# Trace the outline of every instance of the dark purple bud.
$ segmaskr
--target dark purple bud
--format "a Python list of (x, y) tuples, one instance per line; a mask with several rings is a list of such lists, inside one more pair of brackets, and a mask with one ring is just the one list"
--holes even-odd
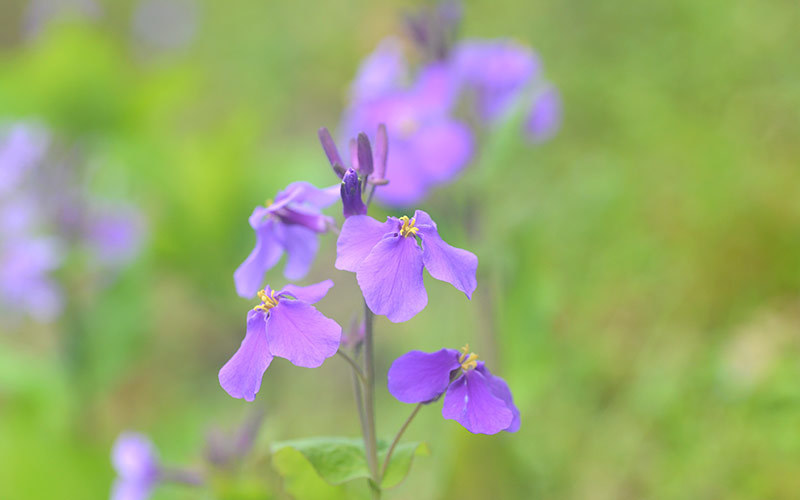
[(376, 138), (375, 161), (376, 159), (375, 172), (375, 176), (379, 179), (385, 179), (388, 154), (388, 138), (386, 126), (385, 124), (381, 123), (378, 127)]
[(344, 174), (343, 162), (340, 156), (334, 140), (326, 127), (323, 127), (318, 130), (318, 136), (324, 151), (330, 163), (338, 177), (341, 179)]
[(343, 206), (343, 214), (345, 218), (355, 215), (363, 215), (367, 213), (367, 208), (362, 200), (361, 191), (361, 183), (357, 172), (351, 168), (345, 174), (341, 186), (341, 195)]
[(360, 174), (365, 178), (372, 174), (373, 170), (373, 161), (372, 150), (369, 139), (366, 134), (362, 132), (358, 136), (357, 142), (358, 168)]

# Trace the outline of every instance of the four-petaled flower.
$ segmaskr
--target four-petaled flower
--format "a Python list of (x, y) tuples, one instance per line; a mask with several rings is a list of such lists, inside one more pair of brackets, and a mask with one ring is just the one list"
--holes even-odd
[(256, 244), (252, 252), (233, 274), (237, 292), (241, 297), (252, 298), (261, 288), (265, 273), (275, 265), (285, 251), (288, 257), (283, 274), (290, 280), (300, 279), (306, 275), (318, 250), (317, 234), (325, 232), (334, 224), (333, 218), (322, 214), (321, 209), (335, 202), (339, 197), (339, 185), (322, 190), (306, 182), (296, 182), (291, 184), (277, 195), (274, 201), (269, 201), (263, 206), (257, 206), (248, 220), (256, 235)]
[(112, 463), (117, 474), (117, 477), (112, 487), (110, 500), (144, 500), (149, 497), (153, 489), (160, 480), (161, 471), (154, 446), (147, 437), (137, 433), (126, 432), (120, 435), (113, 446), (112, 455)]
[(289, 285), (277, 292), (267, 287), (258, 293), (261, 303), (248, 312), (246, 334), (238, 350), (219, 372), (219, 381), (224, 390), (233, 397), (253, 401), (261, 385), (262, 377), (274, 356), (283, 357), (296, 366), (312, 368), (320, 366), (326, 358), (333, 356), (339, 348), (342, 330), (338, 323), (320, 313), (312, 304), (322, 299), (333, 285), (333, 281), (328, 280), (305, 287)]
[(520, 425), (520, 412), (514, 404), (511, 392), (504, 380), (490, 373), (481, 360), (466, 346), (460, 350), (444, 349), (430, 353), (419, 351), (410, 351), (394, 361), (388, 372), (388, 389), (395, 398), (406, 403), (417, 403), (434, 402), (444, 393), (443, 418), (455, 420), (472, 433), (493, 434), (503, 431), (516, 432)]
[(423, 281), (423, 268), (427, 268), (429, 273), (436, 279), (448, 282), (471, 298), (477, 284), (476, 275), (478, 260), (473, 253), (450, 246), (440, 237), (435, 223), (426, 212), (417, 210), (413, 218), (403, 217), (388, 217), (386, 222), (382, 223), (366, 215), (350, 216), (343, 225), (337, 243), (336, 268), (354, 272), (367, 304), (374, 314), (385, 315), (391, 322), (402, 322), (411, 318), (424, 309), (427, 304), (427, 295)]

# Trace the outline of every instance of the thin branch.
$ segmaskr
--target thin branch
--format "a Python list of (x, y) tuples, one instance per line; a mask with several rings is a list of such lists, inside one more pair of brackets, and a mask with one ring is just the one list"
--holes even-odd
[(382, 482), (388, 469), (389, 464), (393, 453), (402, 436), (412, 421), (425, 403), (418, 403), (397, 433), (388, 450), (384, 460), (379, 479)]
[(335, 354), (337, 354), (350, 364), (351, 368), (362, 384), (365, 383), (365, 378), (363, 373), (361, 369), (353, 358), (348, 355), (341, 349)]

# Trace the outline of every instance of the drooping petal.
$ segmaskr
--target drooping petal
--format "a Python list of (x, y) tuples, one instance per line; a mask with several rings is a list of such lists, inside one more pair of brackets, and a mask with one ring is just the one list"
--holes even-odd
[(504, 430), (508, 432), (517, 432), (520, 426), (520, 413), (513, 401), (513, 397), (509, 388), (505, 381), (501, 378), (492, 374), (485, 366), (484, 362), (478, 362), (476, 369), (485, 377), (489, 384), (489, 388), (494, 395), (504, 401), (513, 414), (513, 418), (509, 426)]
[(326, 317), (311, 305), (301, 301), (281, 300), (278, 305), (271, 310), (267, 325), (267, 337), (270, 351), (273, 356), (278, 356), (287, 359), (296, 366), (314, 368), (322, 365), (325, 359), (334, 355), (339, 347), (342, 329), (335, 321)]
[(378, 242), (359, 267), (356, 276), (366, 302), (373, 313), (386, 316), (392, 322), (402, 322), (410, 319), (425, 308), (427, 304), (427, 294), (424, 286), (422, 273), (423, 265), (422, 252), (413, 237), (405, 237), (397, 235), (385, 238)]
[(435, 223), (425, 211), (417, 210), (414, 215), (423, 246), (423, 260), (425, 267), (434, 278), (449, 283), (466, 294), (470, 299), (477, 285), (476, 274), (478, 263), (477, 256), (465, 250), (453, 247), (442, 240), (438, 233), (437, 227)]
[(239, 348), (233, 356), (222, 368), (219, 373), (219, 381), (224, 390), (234, 398), (242, 398), (248, 401), (253, 401), (260, 388), (263, 374), (271, 362), (273, 357), (270, 353), (267, 338), (265, 313), (257, 310), (252, 310), (248, 313), (246, 335)]
[[(335, 143), (330, 133), (326, 127), (323, 127), (318, 130), (318, 137), (325, 153), (332, 167), (338, 166), (341, 167), (345, 167)], [(340, 178), (342, 177), (337, 170), (337, 174)]]
[(362, 132), (357, 136), (357, 146), (358, 170), (361, 175), (365, 177), (371, 175), (374, 169), (372, 148), (368, 136)]
[(281, 222), (287, 225), (295, 225), (304, 227), (318, 233), (325, 233), (335, 221), (332, 217), (320, 213), (318, 208), (308, 204), (301, 204), (295, 203), (283, 207), (277, 210), (270, 207), (270, 212), (279, 218)]
[(475, 370), (468, 370), (465, 374), (450, 385), (445, 394), (442, 412), (443, 418), (456, 420), (470, 432), (484, 434), (494, 434), (508, 428), (513, 420), (513, 414), (504, 401), (493, 394), (488, 381), (481, 373)]
[(379, 123), (375, 139), (376, 146), (375, 149), (375, 176), (379, 179), (386, 179), (386, 168), (389, 149), (388, 148), (388, 136), (386, 126), (384, 123)]
[(312, 304), (321, 300), (334, 285), (333, 280), (326, 280), (315, 284), (303, 287), (292, 284), (286, 285), (277, 295), (289, 294), (298, 300)]
[(283, 225), (280, 234), (281, 242), (287, 253), (287, 261), (284, 270), (284, 276), (290, 280), (298, 280), (303, 278), (308, 273), (318, 249), (319, 244), (317, 235), (314, 231), (302, 226), (297, 226)]
[(274, 232), (275, 221), (262, 219), (267, 210), (263, 207), (257, 207), (251, 216), (250, 222), (256, 232), (256, 245), (250, 254), (234, 273), (234, 278), (237, 294), (242, 297), (253, 298), (261, 286), (265, 273), (277, 263), (283, 253), (283, 249)]
[(428, 353), (420, 351), (411, 351), (397, 358), (392, 364), (388, 372), (388, 390), (398, 400), (405, 403), (417, 403), (433, 400), (445, 392), (450, 381), (450, 373), (459, 367), (459, 351), (451, 349), (442, 349), (432, 353)]
[(386, 222), (382, 223), (366, 215), (355, 215), (347, 218), (343, 224), (337, 242), (337, 257), (335, 263), (337, 269), (356, 272), (360, 264), (367, 256), (375, 245), (386, 235), (399, 230), (400, 222), (396, 219), (388, 218)]

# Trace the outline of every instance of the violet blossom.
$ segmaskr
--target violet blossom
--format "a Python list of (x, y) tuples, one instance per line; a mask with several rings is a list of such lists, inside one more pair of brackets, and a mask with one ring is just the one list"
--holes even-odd
[(233, 397), (253, 401), (260, 388), (262, 376), (275, 356), (286, 358), (296, 366), (314, 368), (322, 365), (325, 360), (337, 352), (341, 339), (342, 329), (335, 321), (326, 317), (311, 305), (324, 297), (333, 285), (333, 281), (328, 280), (306, 287), (288, 285), (282, 290), (277, 292), (268, 287), (258, 293), (261, 303), (248, 312), (246, 334), (238, 350), (219, 372), (219, 381), (224, 390)]
[(156, 485), (160, 482), (162, 473), (154, 446), (146, 436), (137, 433), (127, 432), (120, 435), (113, 446), (112, 455), (112, 463), (117, 475), (111, 491), (111, 500), (146, 500), (151, 494)]
[[(433, 63), (423, 68), (411, 85), (385, 84), (380, 93), (374, 86), (367, 95), (359, 94), (358, 85), (354, 88), (351, 106), (345, 114), (342, 127), (345, 134), (351, 136), (362, 130), (373, 130), (382, 122), (391, 132), (388, 145), (392, 152), (387, 164), (389, 184), (377, 191), (376, 197), (383, 202), (393, 206), (407, 206), (422, 200), (433, 187), (453, 180), (468, 163), (473, 153), (473, 137), (466, 124), (452, 117), (451, 110), (457, 96), (449, 70), (445, 65)], [(372, 63), (361, 68), (356, 80), (384, 81), (377, 76), (371, 77), (367, 73), (381, 70), (382, 65)], [(381, 54), (385, 50), (382, 45), (370, 58), (396, 58), (394, 53)]]
[(249, 222), (256, 235), (256, 245), (250, 254), (234, 273), (234, 279), (237, 293), (243, 297), (252, 298), (261, 287), (266, 272), (277, 264), (284, 252), (288, 255), (283, 275), (288, 279), (295, 280), (303, 278), (308, 272), (318, 249), (317, 234), (327, 232), (334, 223), (333, 218), (322, 214), (320, 210), (335, 202), (339, 196), (338, 186), (326, 189), (320, 189), (306, 182), (296, 182), (291, 184), (277, 195), (274, 201), (268, 200), (264, 206), (257, 206), (249, 218)]
[(411, 219), (405, 216), (400, 218), (390, 217), (382, 223), (366, 215), (351, 216), (344, 222), (337, 243), (337, 256), (335, 268), (354, 272), (367, 304), (373, 313), (386, 316), (392, 322), (406, 322), (427, 306), (427, 295), (423, 280), (423, 268), (427, 268), (432, 277), (451, 284), (470, 298), (477, 285), (476, 274), (478, 259), (474, 254), (451, 246), (442, 240), (435, 223), (425, 211), (417, 210)]
[(460, 350), (444, 349), (430, 353), (419, 351), (410, 351), (394, 361), (388, 372), (388, 389), (395, 398), (404, 403), (426, 403), (435, 401), (444, 393), (443, 418), (455, 420), (472, 433), (493, 434), (503, 431), (516, 432), (520, 425), (520, 412), (514, 404), (512, 394), (505, 381), (491, 373), (477, 355), (469, 351), (469, 345)]
[(557, 90), (552, 86), (548, 86), (535, 95), (532, 105), (525, 119), (525, 132), (527, 137), (533, 142), (537, 143), (546, 141), (554, 135), (558, 130), (560, 126), (562, 117), (562, 105), (560, 96)]

